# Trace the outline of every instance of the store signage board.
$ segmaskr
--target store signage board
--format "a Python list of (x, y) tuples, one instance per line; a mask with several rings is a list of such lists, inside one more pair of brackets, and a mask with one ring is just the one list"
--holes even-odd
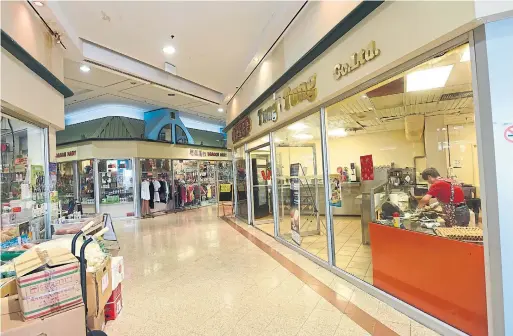
[(56, 161), (59, 162), (70, 161), (77, 160), (78, 158), (77, 152), (77, 147), (68, 148), (70, 147), (63, 149), (58, 149), (56, 155)]
[(250, 116), (246, 116), (241, 120), (233, 127), (232, 132), (232, 142), (235, 143), (250, 135), (251, 129), (251, 119), (248, 117)]
[(285, 110), (288, 110), (300, 103), (304, 101), (313, 102), (317, 97), (318, 92), (316, 86), (316, 73), (305, 82), (301, 82), (299, 85), (292, 89), (289, 87), (285, 88), (283, 92), (283, 98), (285, 102)]
[(205, 157), (214, 157), (212, 158), (219, 157), (227, 157), (228, 155), (228, 153), (226, 152), (208, 151), (196, 149), (190, 149), (189, 152), (190, 156)]
[(291, 236), (293, 241), (299, 245), (301, 244), (300, 227), (300, 186), (299, 175), (300, 163), (295, 163), (290, 165), (290, 190), (291, 208), (290, 212), (291, 222)]
[(361, 66), (370, 61), (374, 59), (380, 55), (380, 50), (376, 48), (376, 44), (375, 41), (371, 41), (366, 48), (362, 48), (359, 52), (353, 53), (350, 57), (350, 61), (347, 63), (340, 63), (335, 65), (333, 71), (333, 75), (336, 80), (338, 80), (359, 68)]
[(232, 201), (233, 197), (232, 188), (232, 184), (220, 184), (219, 187), (220, 190), (219, 201), (225, 202), (229, 202)]
[(269, 121), (276, 122), (278, 119), (278, 112), (280, 108), (280, 104), (277, 102), (275, 102), (266, 108), (262, 108), (257, 111), (257, 114), (259, 122), (259, 126), (261, 126), (266, 123), (271, 122)]

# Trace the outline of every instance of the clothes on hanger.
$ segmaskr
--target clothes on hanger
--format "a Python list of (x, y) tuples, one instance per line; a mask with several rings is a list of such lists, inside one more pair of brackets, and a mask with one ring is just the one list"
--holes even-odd
[(154, 209), (154, 200), (155, 192), (154, 183), (150, 181), (149, 186), (150, 197), (149, 201), (150, 209)]
[(160, 183), (158, 180), (153, 180), (154, 194), (154, 202), (160, 202), (160, 197), (159, 193)]

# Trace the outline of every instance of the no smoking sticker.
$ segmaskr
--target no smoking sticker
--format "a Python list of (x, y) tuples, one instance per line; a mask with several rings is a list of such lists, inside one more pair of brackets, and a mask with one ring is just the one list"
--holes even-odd
[(509, 142), (513, 143), (513, 125), (506, 128), (504, 134), (504, 138)]

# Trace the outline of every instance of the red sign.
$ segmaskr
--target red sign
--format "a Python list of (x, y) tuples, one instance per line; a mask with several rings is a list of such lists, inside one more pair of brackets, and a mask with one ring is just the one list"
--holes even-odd
[(507, 141), (513, 143), (513, 125), (511, 126), (510, 126), (505, 129), (504, 136)]
[(374, 173), (373, 160), (372, 155), (366, 155), (364, 156), (360, 156), (361, 170), (361, 177), (362, 181), (370, 180), (374, 180)]
[(251, 122), (250, 117), (246, 116), (235, 125), (232, 130), (232, 139), (233, 143), (235, 143), (246, 137), (250, 134), (251, 130)]

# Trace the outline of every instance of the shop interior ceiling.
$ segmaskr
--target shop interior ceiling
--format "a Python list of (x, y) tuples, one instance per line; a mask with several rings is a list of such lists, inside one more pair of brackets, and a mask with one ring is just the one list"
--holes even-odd
[[(71, 24), (79, 37), (163, 70), (165, 62), (173, 64), (179, 76), (222, 93), (228, 99), (254, 68), (302, 6), (305, 1), (268, 1), (234, 2), (154, 1), (150, 2), (130, 1), (63, 1), (58, 3), (60, 9)], [(134, 79), (117, 76), (92, 67), (89, 73), (80, 73), (78, 69), (80, 65), (72, 61), (66, 61), (65, 68), (66, 84), (75, 92), (75, 96), (66, 100), (66, 113), (72, 113), (108, 101), (114, 104), (132, 104), (138, 107), (152, 109), (163, 107), (175, 108), (190, 113), (225, 121), (225, 114), (217, 112), (219, 107), (175, 92), (175, 96), (168, 96), (169, 91)], [(163, 47), (172, 45), (177, 51), (171, 55), (164, 54)]]
[[(347, 132), (347, 136), (405, 129), (405, 116), (417, 115), (430, 116), (443, 115), (445, 125), (458, 125), (474, 123), (474, 107), (472, 93), (472, 83), (470, 61), (461, 61), (464, 53), (468, 49), (468, 45), (464, 45), (399, 75), (378, 84), (366, 90), (330, 106), (327, 108), (328, 130), (342, 128)], [(407, 92), (406, 87), (406, 76), (413, 72), (447, 65), (453, 65), (452, 69), (446, 82), (443, 87), (427, 90)], [(305, 130), (287, 129), (287, 138), (300, 133), (308, 134), (318, 139), (320, 134), (318, 117), (312, 118), (311, 117), (299, 122), (305, 124)], [(298, 137), (294, 137), (294, 141), (298, 141)]]

